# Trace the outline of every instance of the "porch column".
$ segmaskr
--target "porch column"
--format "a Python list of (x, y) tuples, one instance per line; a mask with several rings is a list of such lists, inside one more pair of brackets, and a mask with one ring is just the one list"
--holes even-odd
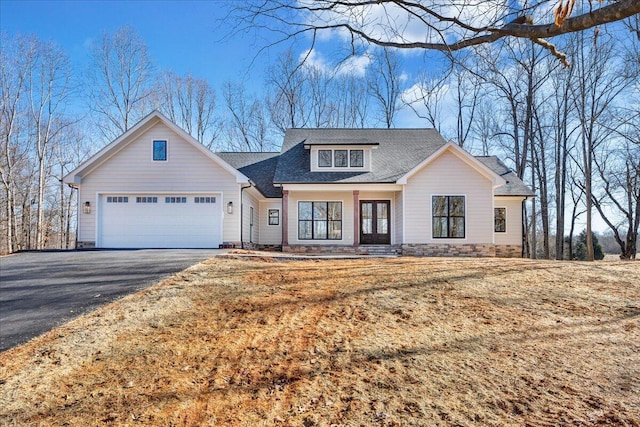
[(282, 205), (282, 245), (287, 247), (288, 243), (288, 202), (289, 190), (283, 190)]
[(359, 219), (360, 215), (359, 202), (359, 190), (353, 190), (353, 204), (354, 208), (353, 213), (353, 220), (354, 242), (354, 246), (359, 246)]

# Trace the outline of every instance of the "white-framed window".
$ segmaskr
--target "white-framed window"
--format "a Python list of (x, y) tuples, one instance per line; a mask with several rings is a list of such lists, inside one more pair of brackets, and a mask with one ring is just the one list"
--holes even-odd
[(269, 209), (268, 212), (268, 225), (275, 225), (275, 226), (279, 225), (279, 212), (281, 212), (277, 209)]
[(433, 238), (465, 238), (465, 196), (457, 195), (434, 195), (432, 198), (432, 232)]
[(298, 201), (298, 240), (342, 240), (342, 202), (318, 201)]
[(506, 207), (494, 207), (494, 232), (502, 232), (502, 233), (506, 232)]
[(168, 196), (166, 197), (165, 198), (165, 203), (171, 204), (186, 203), (187, 203), (187, 199), (186, 197), (176, 196)]
[(108, 196), (107, 199), (107, 203), (128, 203), (128, 197), (126, 196)]
[(364, 167), (364, 150), (350, 150), (350, 167)]
[(167, 145), (168, 145), (166, 140), (153, 140), (153, 161), (167, 161)]
[(136, 203), (158, 203), (158, 197), (154, 196), (140, 196), (136, 197)]
[(318, 168), (364, 168), (364, 150), (360, 149), (321, 149), (317, 151), (318, 161)]
[(211, 197), (205, 196), (207, 197), (197, 196), (199, 197), (194, 197), (194, 203), (199, 204), (209, 204), (216, 203), (216, 197)]
[(318, 150), (318, 167), (332, 167), (332, 150)]

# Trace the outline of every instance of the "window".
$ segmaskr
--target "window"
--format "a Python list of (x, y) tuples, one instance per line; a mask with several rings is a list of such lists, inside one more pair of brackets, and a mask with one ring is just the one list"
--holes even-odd
[(153, 161), (167, 161), (167, 140), (153, 140)]
[(364, 165), (363, 158), (364, 160), (364, 151), (362, 150), (350, 150), (350, 166), (353, 167), (363, 167)]
[(299, 202), (298, 205), (298, 236), (299, 240), (342, 240), (342, 202)]
[(158, 201), (158, 197), (142, 196), (140, 197), (136, 197), (136, 203), (157, 203)]
[(319, 150), (318, 153), (318, 167), (331, 167), (332, 165), (332, 150)]
[(268, 212), (268, 224), (271, 225), (279, 225), (279, 210), (277, 209), (269, 209)]
[(107, 203), (128, 203), (128, 197), (126, 196), (108, 196), (107, 199)]
[(465, 196), (432, 196), (432, 228), (433, 238), (465, 238)]
[(194, 203), (199, 204), (201, 203), (204, 204), (216, 203), (216, 197), (194, 197)]
[(334, 153), (334, 166), (337, 167), (348, 167), (348, 150), (335, 150)]
[(494, 208), (494, 232), (506, 232), (506, 208), (502, 207)]
[(178, 203), (187, 203), (187, 199), (188, 198), (184, 197), (168, 196), (170, 197), (165, 197), (165, 203), (169, 203), (173, 204)]

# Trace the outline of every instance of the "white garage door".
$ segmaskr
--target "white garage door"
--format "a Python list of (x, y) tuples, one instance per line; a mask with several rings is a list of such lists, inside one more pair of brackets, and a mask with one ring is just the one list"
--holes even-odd
[(100, 198), (98, 217), (98, 247), (107, 248), (217, 248), (222, 241), (222, 202), (220, 194), (173, 194), (169, 195), (139, 194), (102, 194)]

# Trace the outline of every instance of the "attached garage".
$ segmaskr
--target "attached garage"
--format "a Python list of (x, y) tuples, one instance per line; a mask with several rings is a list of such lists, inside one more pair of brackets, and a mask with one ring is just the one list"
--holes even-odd
[(217, 248), (222, 242), (222, 226), (223, 222), (222, 197), (221, 193), (185, 194), (157, 194), (137, 193), (115, 194), (99, 194), (98, 201), (97, 247), (104, 248)]

